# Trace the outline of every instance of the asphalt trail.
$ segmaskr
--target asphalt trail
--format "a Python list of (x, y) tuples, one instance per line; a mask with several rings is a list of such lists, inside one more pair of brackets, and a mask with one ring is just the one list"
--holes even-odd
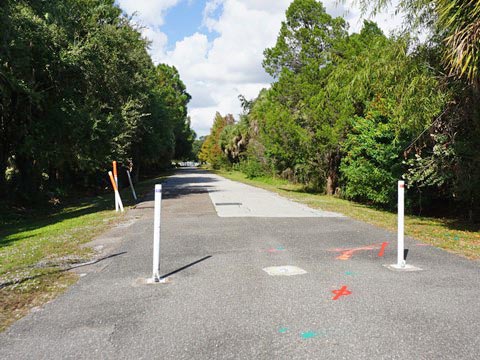
[[(131, 221), (96, 240), (95, 245), (106, 243), (111, 254), (119, 254), (91, 266), (77, 269), (85, 275), (61, 297), (28, 315), (0, 335), (0, 359), (478, 359), (480, 352), (480, 264), (428, 246), (420, 246), (412, 239), (405, 239), (409, 251), (408, 262), (423, 269), (419, 272), (401, 273), (388, 270), (382, 265), (396, 263), (395, 234), (343, 217), (219, 217), (208, 193), (226, 191), (219, 179), (203, 171), (187, 169), (179, 172), (165, 182), (162, 214), (161, 271), (171, 281), (158, 285), (146, 285), (143, 281), (151, 275), (152, 257), (153, 201), (146, 201), (130, 212)], [(291, 270), (287, 266), (297, 267), (307, 273), (292, 276), (270, 275), (262, 269), (273, 267), (282, 275)], [(384, 257), (377, 256), (382, 242), (389, 242)], [(244, 203), (241, 199), (230, 200), (225, 193), (225, 202)], [(248, 197), (248, 188), (242, 192)]]

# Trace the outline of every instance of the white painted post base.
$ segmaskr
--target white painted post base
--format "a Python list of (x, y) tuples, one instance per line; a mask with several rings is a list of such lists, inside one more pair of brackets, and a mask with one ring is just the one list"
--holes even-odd
[(390, 270), (397, 271), (411, 272), (414, 271), (421, 271), (424, 270), (420, 268), (415, 266), (406, 264), (402, 266), (398, 266), (397, 264), (394, 264), (390, 265), (383, 265)]
[(150, 278), (146, 280), (145, 283), (150, 285), (161, 284), (167, 283), (170, 282), (169, 278), (162, 278), (158, 279), (154, 278)]

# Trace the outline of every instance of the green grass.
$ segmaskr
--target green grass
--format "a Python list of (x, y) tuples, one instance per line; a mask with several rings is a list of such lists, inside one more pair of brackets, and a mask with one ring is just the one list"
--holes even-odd
[[(311, 207), (328, 211), (339, 212), (349, 217), (392, 231), (396, 231), (397, 223), (397, 214), (392, 212), (382, 210), (369, 206), (341, 199), (337, 197), (306, 192), (301, 185), (292, 184), (285, 180), (266, 177), (249, 179), (242, 173), (237, 171), (215, 171), (220, 175), (233, 180), (242, 182), (269, 190), (291, 199), (305, 204)], [(405, 218), (405, 231), (407, 235), (423, 242), (472, 259), (480, 259), (480, 240), (479, 225), (469, 223), (456, 219), (427, 217), (408, 215)]]
[[(0, 332), (17, 319), (25, 315), (32, 307), (41, 305), (61, 293), (76, 280), (75, 275), (65, 270), (72, 264), (90, 260), (93, 254), (91, 249), (81, 246), (123, 219), (125, 215), (114, 211), (114, 198), (112, 193), (107, 195), (75, 201), (60, 207), (37, 209), (29, 211), (12, 209), (8, 212), (4, 209), (0, 216)], [(138, 193), (141, 197), (153, 189), (153, 184), (159, 182), (164, 177), (160, 177), (141, 182), (135, 186)], [(122, 198), (126, 209), (134, 202), (129, 188), (122, 190)]]

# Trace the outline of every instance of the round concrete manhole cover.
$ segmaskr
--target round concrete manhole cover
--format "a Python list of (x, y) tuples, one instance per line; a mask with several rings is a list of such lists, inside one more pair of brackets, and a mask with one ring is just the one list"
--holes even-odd
[(281, 266), (269, 267), (262, 269), (267, 273), (272, 276), (285, 276), (302, 275), (307, 273), (306, 271), (298, 267), (294, 266), (286, 265), (288, 266)]

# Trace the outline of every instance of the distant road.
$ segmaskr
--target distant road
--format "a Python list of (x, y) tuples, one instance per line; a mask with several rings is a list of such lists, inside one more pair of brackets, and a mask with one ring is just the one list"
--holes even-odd
[[(165, 182), (162, 214), (161, 271), (170, 281), (159, 285), (146, 285), (144, 280), (151, 275), (153, 219), (153, 202), (148, 200), (129, 212), (130, 222), (102, 236), (96, 243), (118, 241), (114, 256), (93, 266), (78, 270), (86, 274), (67, 293), (16, 323), (0, 336), (0, 359), (478, 359), (480, 352), (480, 264), (407, 239), (406, 244), (409, 249), (408, 262), (424, 270), (416, 272), (393, 272), (382, 265), (396, 263), (395, 234), (333, 213), (310, 209), (263, 190), (230, 181), (208, 172), (189, 168), (180, 170)], [(381, 245), (389, 241), (383, 257), (379, 256)]]

